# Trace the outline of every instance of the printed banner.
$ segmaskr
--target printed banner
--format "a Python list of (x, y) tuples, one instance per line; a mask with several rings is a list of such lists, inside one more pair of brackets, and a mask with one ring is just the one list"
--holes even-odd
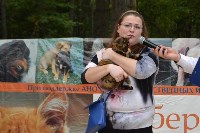
[[(20, 131), (29, 130), (52, 133), (58, 130), (67, 133), (83, 133), (87, 125), (88, 115), (88, 110), (84, 108), (98, 98), (101, 92), (96, 84), (81, 84), (81, 74), (84, 70), (85, 67), (97, 51), (107, 46), (110, 40), (109, 38), (52, 38), (48, 39), (26, 39), (4, 40), (0, 40), (0, 133), (7, 133), (8, 130), (15, 129)], [(189, 81), (190, 74), (185, 73), (173, 62), (159, 58), (159, 71), (156, 78), (154, 89), (156, 110), (153, 128), (155, 133), (199, 133), (200, 129), (199, 111), (200, 105), (198, 104), (200, 92), (200, 87), (192, 85)], [(178, 51), (178, 52), (188, 56), (199, 57), (200, 51), (197, 47), (199, 48), (200, 40), (195, 38), (178, 38), (174, 39), (170, 38), (149, 38), (152, 42), (172, 47)], [(10, 126), (10, 123), (15, 123), (15, 126)]]

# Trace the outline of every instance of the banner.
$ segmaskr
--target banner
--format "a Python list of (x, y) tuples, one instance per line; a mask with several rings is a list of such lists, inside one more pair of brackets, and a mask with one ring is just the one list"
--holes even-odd
[[(5, 133), (9, 130), (13, 130), (15, 129), (21, 131), (29, 130), (52, 133), (55, 131), (62, 131), (66, 133), (83, 133), (87, 125), (88, 111), (85, 107), (98, 98), (101, 92), (95, 84), (81, 84), (81, 74), (87, 64), (95, 54), (99, 50), (107, 46), (111, 38), (50, 38), (48, 39), (26, 39), (4, 40), (0, 40), (0, 132)], [(200, 87), (192, 85), (188, 80), (190, 75), (185, 73), (173, 62), (159, 58), (159, 71), (156, 78), (156, 82), (154, 88), (156, 111), (154, 121), (153, 129), (155, 133), (198, 133), (200, 129), (199, 111), (200, 105), (198, 104), (200, 92)], [(197, 47), (199, 48), (200, 40), (195, 38), (179, 38), (175, 39), (169, 38), (149, 38), (152, 42), (172, 47), (179, 52), (188, 56), (199, 57), (200, 51)], [(10, 126), (11, 124), (15, 123), (14, 126)]]

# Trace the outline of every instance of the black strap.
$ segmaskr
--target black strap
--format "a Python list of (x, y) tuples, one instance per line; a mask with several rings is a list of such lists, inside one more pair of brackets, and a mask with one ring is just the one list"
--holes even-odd
[[(109, 96), (111, 95), (112, 91), (113, 90), (109, 91), (109, 92), (104, 102), (106, 102)], [(90, 104), (83, 109), (86, 109), (93, 103)], [(98, 100), (102, 97), (103, 96), (100, 96)]]
[(104, 102), (106, 102), (109, 96), (111, 95), (112, 91), (113, 90), (109, 91), (109, 92)]

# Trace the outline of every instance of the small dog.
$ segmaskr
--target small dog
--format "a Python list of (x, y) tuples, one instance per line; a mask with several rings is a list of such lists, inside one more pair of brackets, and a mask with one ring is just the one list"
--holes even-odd
[(60, 74), (64, 75), (63, 76), (63, 83), (67, 82), (67, 80), (69, 77), (69, 73), (71, 69), (70, 53), (68, 52), (60, 51), (62, 52), (59, 52), (56, 56), (55, 62), (56, 66), (55, 73), (54, 80), (58, 80)]
[(51, 93), (41, 104), (38, 108), (33, 108), (13, 107), (0, 107), (0, 133), (69, 133), (69, 127), (67, 123), (68, 112), (69, 108), (69, 102), (68, 97), (65, 93), (59, 94)]
[(30, 58), (29, 59), (30, 52), (29, 48), (28, 48), (23, 40), (13, 40), (13, 41), (6, 43), (0, 46), (0, 81), (5, 82), (20, 82), (25, 74), (27, 74), (28, 70), (29, 70)]
[[(130, 39), (126, 38), (119, 37), (114, 41), (112, 49), (119, 54), (127, 57), (130, 57), (130, 52), (131, 54), (129, 47), (128, 49), (129, 40)], [(109, 74), (105, 76), (99, 81), (98, 81), (97, 85), (101, 88), (108, 90), (115, 89), (119, 87), (124, 81), (125, 83), (125, 80), (119, 82), (115, 82), (117, 81)], [(100, 66), (108, 64), (112, 64), (114, 63), (110, 60), (102, 60), (97, 64)], [(126, 81), (126, 82), (129, 82), (127, 78)]]
[[(56, 56), (60, 51), (69, 52), (72, 44), (69, 42), (58, 42), (56, 45), (56, 47), (46, 52), (40, 60), (40, 63), (39, 68), (44, 74), (48, 74), (47, 68), (50, 66), (51, 66), (52, 72), (55, 76), (56, 74), (56, 66), (55, 62)], [(57, 79), (56, 77), (55, 79)]]

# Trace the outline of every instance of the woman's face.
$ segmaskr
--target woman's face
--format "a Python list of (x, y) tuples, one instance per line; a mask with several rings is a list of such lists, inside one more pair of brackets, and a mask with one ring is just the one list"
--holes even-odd
[(125, 16), (121, 23), (121, 24), (118, 25), (118, 29), (117, 31), (119, 34), (119, 36), (127, 38), (130, 38), (129, 41), (130, 46), (137, 44), (139, 41), (139, 39), (142, 33), (142, 21), (139, 17), (132, 15), (127, 15), (129, 16)]

